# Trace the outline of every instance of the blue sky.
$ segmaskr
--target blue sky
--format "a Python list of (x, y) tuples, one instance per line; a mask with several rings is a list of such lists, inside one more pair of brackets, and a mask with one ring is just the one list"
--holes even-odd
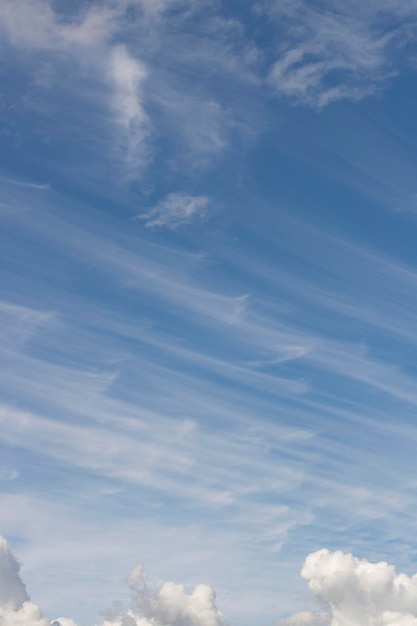
[(180, 0), (110, 0), (96, 1), (4, 0), (0, 2), (1, 53), (0, 270), (0, 452), (1, 532), (23, 563), (22, 574), (29, 592), (48, 616), (68, 615), (82, 624), (97, 624), (111, 602), (130, 603), (123, 580), (138, 562), (143, 562), (151, 578), (184, 583), (189, 590), (202, 581), (216, 590), (218, 607), (233, 626), (270, 624), (298, 610), (318, 610), (299, 574), (306, 556), (320, 548), (349, 552), (372, 561), (386, 560), (409, 575), (417, 571), (415, 465), (417, 386), (416, 118), (417, 2), (266, 0), (251, 3)]

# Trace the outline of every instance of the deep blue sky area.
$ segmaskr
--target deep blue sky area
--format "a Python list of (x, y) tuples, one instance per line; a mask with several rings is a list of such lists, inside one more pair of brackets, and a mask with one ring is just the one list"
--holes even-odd
[(245, 626), (417, 626), (416, 538), (417, 278), (417, 47), (417, 2), (270, 0), (249, 3), (182, 0), (0, 0), (0, 368), (0, 536), (0, 625), (55, 626)]

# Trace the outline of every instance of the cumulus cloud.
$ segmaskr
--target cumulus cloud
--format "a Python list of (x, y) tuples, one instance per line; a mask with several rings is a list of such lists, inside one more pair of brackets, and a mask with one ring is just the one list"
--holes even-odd
[(6, 540), (0, 536), (0, 622), (1, 626), (49, 626), (49, 621), (44, 618), (41, 611), (37, 605), (33, 604), (30, 600), (25, 587), (20, 577), (20, 566), (17, 560), (12, 553), (10, 546)]
[(394, 567), (384, 562), (373, 563), (338, 551), (331, 553), (326, 548), (308, 555), (301, 572), (315, 598), (328, 607), (327, 613), (299, 613), (279, 622), (280, 626), (319, 626), (327, 624), (331, 626), (417, 626), (417, 574), (412, 577), (402, 574), (396, 574)]
[(17, 609), (21, 607), (25, 601), (29, 599), (24, 585), (20, 578), (20, 565), (12, 553), (10, 546), (6, 540), (0, 536), (0, 605), (9, 607), (13, 609)]
[(143, 625), (165, 626), (169, 625), (176, 626), (222, 626), (226, 623), (224, 617), (217, 608), (215, 600), (215, 593), (211, 587), (203, 584), (197, 585), (192, 592), (188, 593), (184, 585), (160, 580), (152, 589), (144, 585), (142, 589), (136, 592), (135, 602), (146, 620)]
[(175, 229), (183, 224), (189, 223), (198, 218), (202, 218), (205, 214), (210, 200), (204, 196), (195, 196), (182, 193), (170, 193), (154, 207), (147, 212), (138, 216), (138, 219), (143, 220), (147, 228), (164, 228)]
[[(394, 567), (384, 562), (372, 563), (365, 559), (359, 559), (350, 554), (322, 549), (307, 556), (301, 572), (315, 598), (326, 607), (326, 611), (312, 612), (300, 612), (279, 621), (277, 626), (417, 626), (417, 574), (411, 577), (396, 573)], [(217, 607), (215, 593), (211, 587), (205, 584), (199, 584), (190, 592), (181, 584), (162, 580), (153, 585), (149, 584), (146, 572), (142, 565), (137, 565), (125, 580), (132, 592), (132, 604), (129, 610), (113, 610), (100, 626), (227, 626), (226, 620)], [(31, 601), (20, 577), (20, 565), (12, 553), (9, 543), (0, 535), (0, 626), (77, 626), (73, 620), (65, 617), (49, 620), (44, 616), (40, 607)]]
[[(216, 605), (215, 593), (211, 587), (203, 584), (197, 585), (190, 594), (183, 585), (161, 580), (155, 586), (148, 586), (146, 573), (142, 565), (138, 565), (132, 571), (126, 581), (132, 591), (133, 608), (106, 619), (101, 626), (226, 626), (226, 622)], [(20, 565), (12, 553), (9, 543), (0, 535), (0, 626), (77, 626), (73, 620), (63, 617), (51, 621), (44, 616), (39, 606), (31, 602), (20, 576)]]

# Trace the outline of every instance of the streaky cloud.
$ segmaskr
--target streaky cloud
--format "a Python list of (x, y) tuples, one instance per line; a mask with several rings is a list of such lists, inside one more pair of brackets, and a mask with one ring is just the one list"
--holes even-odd
[(37, 183), (25, 181), (17, 179), (10, 178), (4, 177), (0, 177), (0, 183), (4, 183), (17, 186), (30, 188), (31, 189), (36, 189), (41, 191), (44, 190), (48, 190), (51, 188), (49, 183)]

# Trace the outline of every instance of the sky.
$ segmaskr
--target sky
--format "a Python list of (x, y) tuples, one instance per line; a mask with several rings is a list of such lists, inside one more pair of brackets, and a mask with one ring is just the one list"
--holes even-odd
[(0, 0), (0, 370), (0, 626), (319, 626), (417, 626), (417, 482), (416, 478), (417, 408), (417, 178), (417, 0), (239, 0)]

